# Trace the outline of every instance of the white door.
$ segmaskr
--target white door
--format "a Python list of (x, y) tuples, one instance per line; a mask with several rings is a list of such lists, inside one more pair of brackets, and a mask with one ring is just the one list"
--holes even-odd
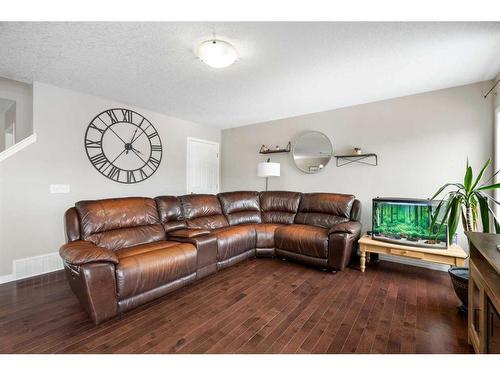
[(219, 143), (199, 139), (188, 137), (187, 142), (187, 193), (199, 193), (215, 194), (219, 192)]

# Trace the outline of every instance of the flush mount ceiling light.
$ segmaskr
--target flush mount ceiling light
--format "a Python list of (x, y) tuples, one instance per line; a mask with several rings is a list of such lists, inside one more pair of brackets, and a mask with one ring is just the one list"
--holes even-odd
[(223, 68), (228, 66), (234, 63), (238, 59), (237, 53), (235, 49), (230, 43), (220, 40), (212, 39), (214, 40), (209, 40), (202, 43), (201, 44), (198, 49), (198, 57), (204, 62), (208, 65), (214, 68)]

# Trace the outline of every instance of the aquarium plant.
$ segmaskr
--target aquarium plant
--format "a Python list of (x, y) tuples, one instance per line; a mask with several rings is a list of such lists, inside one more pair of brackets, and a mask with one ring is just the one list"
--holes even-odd
[(500, 225), (492, 207), (500, 204), (499, 202), (486, 192), (500, 188), (500, 183), (491, 184), (498, 171), (493, 174), (490, 178), (483, 182), (482, 180), (486, 171), (491, 163), (490, 158), (484, 165), (475, 178), (472, 169), (467, 160), (465, 175), (462, 183), (446, 183), (437, 191), (431, 199), (441, 196), (440, 202), (434, 211), (432, 218), (431, 229), (437, 224), (441, 227), (446, 220), (448, 223), (448, 237), (451, 243), (461, 218), (464, 229), (468, 231), (478, 231), (479, 217), (482, 225), (481, 228), (484, 233), (490, 233), (490, 223), (493, 222), (493, 226), (496, 233), (500, 233)]

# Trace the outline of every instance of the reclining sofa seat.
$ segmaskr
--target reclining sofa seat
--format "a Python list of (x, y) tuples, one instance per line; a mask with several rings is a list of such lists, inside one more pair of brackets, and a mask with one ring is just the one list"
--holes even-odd
[(275, 233), (276, 229), (282, 226), (292, 224), (297, 213), (301, 197), (301, 194), (297, 192), (281, 191), (260, 192), (260, 203), (262, 220), (262, 224), (257, 228), (257, 234), (256, 255), (261, 257), (266, 256), (275, 256)]
[(194, 244), (167, 241), (165, 232), (160, 222), (155, 201), (149, 198), (120, 198), (77, 202), (75, 207), (68, 210), (65, 215), (66, 230), (68, 243), (62, 246), (60, 253), (63, 259), (66, 274), (71, 287), (94, 322), (98, 323), (185, 285), (196, 278), (197, 254)]
[[(249, 227), (231, 226), (222, 209), (221, 203), (216, 195), (200, 194), (193, 194), (180, 197), (181, 202), (188, 229), (202, 229), (209, 230), (209, 233), (216, 238), (217, 246), (217, 269), (221, 269), (229, 266), (237, 262), (254, 256), (255, 242), (255, 228)], [(244, 222), (245, 218), (238, 218), (237, 215), (229, 218), (233, 224), (240, 222)]]
[(114, 316), (240, 261), (255, 256), (277, 256), (301, 261), (324, 268), (342, 270), (348, 264), (361, 230), (359, 221), (360, 203), (350, 195), (318, 193), (308, 194), (275, 191), (267, 192), (238, 191), (214, 195), (202, 194), (148, 198), (126, 198), (79, 202), (65, 213), (65, 226), (67, 242), (60, 250), (70, 285), (93, 321), (97, 324)]
[(302, 195), (297, 213), (294, 220), (294, 224), (276, 229), (275, 237), (276, 255), (297, 260), (321, 267), (333, 270), (344, 270), (349, 262), (357, 240), (360, 236), (361, 226), (359, 222), (360, 204), (353, 195), (322, 193), (309, 193)]

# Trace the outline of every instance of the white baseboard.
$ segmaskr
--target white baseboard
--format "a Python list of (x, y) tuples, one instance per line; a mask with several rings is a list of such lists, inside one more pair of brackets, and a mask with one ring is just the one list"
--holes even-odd
[(53, 272), (58, 270), (63, 269), (63, 264), (58, 252), (54, 252), (37, 256), (13, 260), (13, 273), (11, 274), (0, 276), (0, 284), (18, 280), (47, 273)]
[(9, 283), (7, 282), (15, 281), (15, 278), (13, 272), (12, 274), (2, 275), (0, 277), (0, 284)]
[(442, 264), (438, 264), (434, 263), (411, 259), (406, 258), (387, 255), (379, 254), (379, 259), (392, 262), (404, 264), (440, 271), (447, 272), (450, 266)]

